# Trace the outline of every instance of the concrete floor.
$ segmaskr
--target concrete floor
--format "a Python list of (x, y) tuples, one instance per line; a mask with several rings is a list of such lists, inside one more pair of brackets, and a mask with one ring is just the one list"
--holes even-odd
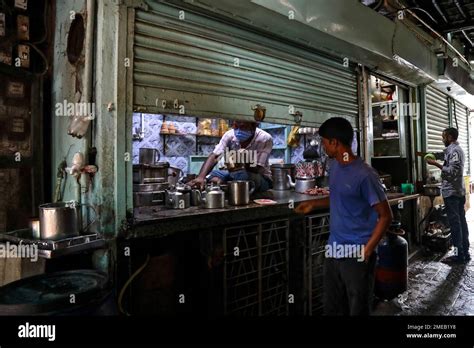
[[(410, 262), (408, 273), (408, 290), (392, 301), (377, 303), (373, 315), (408, 315), (459, 316), (474, 315), (474, 260), (465, 265), (449, 265), (439, 262), (445, 255), (439, 254), (428, 256), (416, 256), (414, 261)], [(471, 196), (471, 206), (466, 215), (470, 233), (470, 253), (474, 256), (474, 196)]]

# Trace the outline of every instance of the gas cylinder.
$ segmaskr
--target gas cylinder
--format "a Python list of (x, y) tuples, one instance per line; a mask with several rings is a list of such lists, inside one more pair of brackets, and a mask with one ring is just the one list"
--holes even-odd
[(406, 240), (401, 237), (405, 232), (401, 227), (401, 222), (393, 222), (385, 236), (378, 245), (378, 255), (375, 273), (375, 283), (374, 290), (375, 294), (379, 299), (390, 300), (407, 290), (408, 276), (408, 244)]

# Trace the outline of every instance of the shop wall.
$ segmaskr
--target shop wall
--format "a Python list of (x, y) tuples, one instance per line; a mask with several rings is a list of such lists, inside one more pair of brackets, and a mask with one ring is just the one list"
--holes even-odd
[[(119, 43), (119, 38), (126, 41), (126, 8), (111, 0), (69, 0), (67, 1), (57, 1), (54, 53), (52, 105), (53, 133), (52, 170), (55, 175), (58, 166), (63, 159), (70, 165), (74, 154), (79, 151), (85, 154), (90, 147), (95, 147), (97, 151), (96, 164), (99, 170), (91, 182), (86, 174), (82, 176), (82, 185), (87, 188), (87, 192), (82, 194), (82, 202), (94, 205), (99, 215), (99, 220), (94, 229), (112, 237), (118, 233), (117, 228), (125, 219), (125, 188), (126, 184), (125, 169), (127, 138), (125, 134), (125, 113), (123, 104), (125, 103), (125, 87), (119, 84), (119, 76), (125, 76), (125, 66), (119, 64), (119, 58), (123, 63), (125, 56)], [(71, 64), (67, 57), (67, 41), (73, 13), (81, 14), (87, 24), (88, 9), (92, 9), (93, 26), (93, 53), (92, 98), (91, 103), (96, 116), (89, 128), (88, 134), (80, 140), (68, 134), (68, 128), (71, 121), (70, 117), (57, 116), (54, 107), (57, 103), (85, 101), (83, 94), (86, 88), (84, 70), (86, 65), (85, 46), (80, 58), (76, 64)], [(69, 176), (66, 183), (63, 200), (77, 200), (75, 180)], [(53, 189), (56, 179), (52, 177)]]
[[(74, 138), (66, 133), (70, 122), (70, 118), (56, 112), (56, 106), (65, 103), (75, 102), (82, 89), (82, 82), (84, 75), (84, 56), (79, 60), (77, 64), (73, 65), (68, 61), (67, 50), (68, 33), (72, 21), (71, 17), (72, 13), (82, 14), (85, 15), (86, 4), (86, 0), (73, 0), (65, 2), (57, 1), (56, 16), (53, 71), (52, 108), (53, 144), (52, 149), (53, 153), (52, 168), (52, 172), (55, 176), (59, 164), (66, 158), (68, 165), (72, 164), (72, 158), (76, 152), (85, 152), (86, 140)], [(63, 200), (70, 200), (77, 199), (76, 194), (76, 184), (71, 176), (67, 178)], [(56, 177), (51, 178), (53, 193), (56, 182)]]

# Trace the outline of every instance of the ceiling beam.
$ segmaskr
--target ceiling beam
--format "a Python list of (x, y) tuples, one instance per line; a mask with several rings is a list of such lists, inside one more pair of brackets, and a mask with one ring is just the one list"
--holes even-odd
[(440, 7), (436, 0), (432, 0), (432, 4), (433, 6), (442, 18), (444, 21), (444, 22), (448, 24), (449, 22), (446, 16)]
[(470, 30), (474, 29), (474, 20), (470, 20), (472, 21), (464, 22), (460, 23), (455, 25), (443, 27), (441, 27), (441, 30), (443, 34), (459, 32), (465, 30)]

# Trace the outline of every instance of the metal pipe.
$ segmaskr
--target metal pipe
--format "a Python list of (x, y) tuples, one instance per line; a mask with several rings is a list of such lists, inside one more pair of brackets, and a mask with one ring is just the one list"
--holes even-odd
[(462, 31), (461, 31), (464, 36), (471, 46), (472, 47), (474, 47), (474, 43), (469, 37), (463, 29)]
[[(95, 0), (87, 0), (87, 6), (86, 4), (87, 12), (86, 29), (85, 44), (84, 42), (85, 50), (85, 63), (84, 72), (85, 76), (84, 81), (84, 98), (85, 102), (90, 103), (92, 102), (93, 75), (93, 53), (94, 47), (93, 43), (94, 31), (95, 5)], [(85, 144), (87, 145), (87, 139)]]
[[(463, 17), (465, 19), (467, 19), (467, 15), (466, 14), (462, 8), (461, 4), (460, 4), (459, 0), (454, 0), (454, 2), (459, 12)], [(466, 33), (465, 30), (461, 30), (462, 33), (471, 46), (472, 47), (474, 47), (474, 43), (469, 37)]]
[(466, 19), (467, 17), (463, 9), (462, 8), (461, 3), (460, 5), (459, 0), (454, 0), (454, 2), (458, 10), (462, 16)]
[(468, 65), (471, 71), (473, 69), (472, 68), (470, 64), (462, 54), (452, 45), (441, 35), (419, 17), (412, 11), (408, 9), (407, 8), (407, 12), (411, 15), (427, 28), (444, 42), (451, 50), (457, 54), (464, 63)]
[[(86, 7), (87, 14), (86, 23), (86, 32), (84, 45), (85, 47), (84, 86), (84, 91), (83, 100), (90, 105), (92, 105), (93, 75), (93, 62), (95, 21), (95, 0), (87, 0)], [(88, 131), (84, 138), (84, 151), (86, 158), (84, 165), (88, 162), (88, 149), (92, 140), (92, 131)], [(80, 180), (78, 177), (77, 183), (78, 187), (77, 186), (78, 201), (82, 204), (82, 192)], [(88, 213), (86, 213), (86, 218), (88, 218)], [(93, 111), (95, 115), (95, 110), (93, 110)]]
[(441, 16), (446, 23), (448, 23), (448, 21), (446, 17), (439, 6), (436, 0), (432, 0), (432, 3), (435, 8), (437, 11)]
[(371, 144), (367, 135), (370, 134), (370, 126), (368, 121), (369, 117), (369, 107), (368, 102), (370, 98), (368, 87), (370, 82), (366, 67), (362, 67), (362, 90), (364, 103), (363, 104), (363, 115), (362, 119), (361, 128), (362, 141), (364, 154), (363, 155), (366, 162), (370, 164), (371, 160), (370, 146)]

